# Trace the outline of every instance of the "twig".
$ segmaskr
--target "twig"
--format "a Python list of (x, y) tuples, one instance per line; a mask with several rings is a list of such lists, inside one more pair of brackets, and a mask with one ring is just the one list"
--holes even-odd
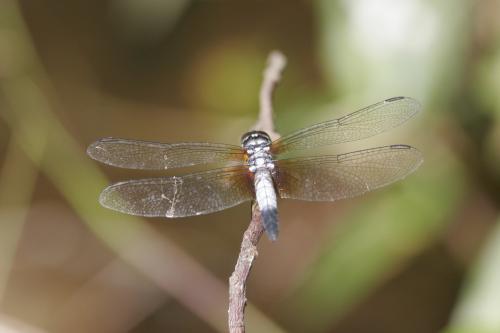
[(272, 98), (273, 92), (275, 87), (281, 78), (281, 74), (286, 64), (286, 58), (280, 51), (274, 51), (269, 54), (267, 67), (264, 71), (264, 76), (259, 96), (260, 108), (259, 116), (258, 120), (253, 128), (255, 130), (259, 130), (267, 132), (271, 137), (274, 140), (278, 138), (279, 134), (274, 131), (273, 117)]
[(256, 246), (264, 231), (261, 221), (260, 211), (255, 202), (252, 206), (252, 218), (248, 228), (244, 234), (238, 259), (234, 271), (229, 280), (229, 308), (228, 313), (229, 333), (245, 333), (244, 313), (246, 302), (246, 282), (250, 272), (254, 259), (258, 254)]
[[(258, 254), (257, 248), (257, 244), (264, 231), (263, 225), (261, 219), (261, 214), (257, 204), (253, 202), (252, 209), (252, 217), (249, 225), (243, 236), (240, 253), (234, 271), (229, 280), (229, 300), (228, 321), (230, 333), (245, 333), (244, 313), (246, 302), (246, 282), (255, 258)], [(280, 52), (274, 51), (269, 55), (267, 67), (264, 72), (263, 81), (260, 92), (260, 108), (259, 117), (257, 122), (253, 129), (267, 132), (273, 140), (278, 138), (279, 134), (274, 131), (273, 121), (272, 94), (276, 85), (280, 79), (282, 71), (286, 64), (286, 57)]]

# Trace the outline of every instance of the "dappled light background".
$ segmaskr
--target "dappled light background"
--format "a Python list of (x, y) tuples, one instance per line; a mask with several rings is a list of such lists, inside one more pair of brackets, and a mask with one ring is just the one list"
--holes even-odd
[(250, 220), (249, 203), (214, 214), (176, 220), (135, 218), (103, 209), (97, 201), (100, 192), (109, 182), (188, 172), (175, 170), (162, 173), (122, 170), (99, 165), (84, 155), (87, 144), (106, 136), (166, 142), (199, 141), (239, 144), (239, 137), (255, 123), (258, 110), (258, 91), (268, 52), (277, 48), (285, 53), (289, 61), (274, 97), (276, 128), (281, 134), (342, 115), (393, 96), (411, 96), (423, 103), (423, 112), (409, 122), (381, 136), (320, 150), (331, 154), (402, 142), (416, 147), (423, 152), (425, 163), (405, 180), (355, 199), (330, 203), (280, 201), (281, 234), (276, 244), (263, 237), (248, 285), (247, 332), (411, 332), (481, 333), (500, 332), (500, 2), (493, 0), (363, 0), (255, 1), (123, 0), (25, 1), (3, 0), (0, 7), (0, 332), (226, 332), (227, 280), (236, 262), (242, 235)]

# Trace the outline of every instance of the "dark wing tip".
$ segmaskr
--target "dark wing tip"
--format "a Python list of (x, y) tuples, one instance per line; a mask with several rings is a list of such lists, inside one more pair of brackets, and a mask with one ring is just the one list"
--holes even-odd
[(385, 100), (385, 102), (393, 102), (398, 100), (405, 99), (405, 97), (403, 96), (399, 96), (397, 97), (393, 97)]
[(390, 146), (391, 149), (396, 150), (408, 150), (408, 154), (410, 154), (412, 158), (411, 160), (412, 162), (411, 166), (408, 173), (409, 174), (413, 172), (420, 167), (420, 166), (424, 161), (423, 155), (421, 151), (414, 147), (408, 145), (400, 144), (395, 144)]
[(392, 103), (400, 101), (405, 101), (405, 103), (413, 109), (415, 113), (419, 112), (422, 108), (422, 104), (417, 100), (411, 97), (401, 96), (396, 96), (398, 97), (393, 97), (385, 100), (384, 102), (387, 103)]
[(417, 150), (413, 147), (408, 145), (402, 144), (394, 144), (389, 146), (391, 147), (389, 148), (394, 149), (399, 149), (403, 150), (408, 149), (413, 149)]

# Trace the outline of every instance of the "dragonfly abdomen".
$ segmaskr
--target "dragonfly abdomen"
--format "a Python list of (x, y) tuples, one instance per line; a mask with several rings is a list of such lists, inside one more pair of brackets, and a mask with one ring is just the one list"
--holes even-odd
[(268, 169), (262, 168), (255, 171), (254, 181), (256, 196), (256, 200), (260, 210), (264, 227), (269, 237), (273, 241), (277, 239), (279, 230), (278, 229), (277, 199), (272, 177), (271, 173)]

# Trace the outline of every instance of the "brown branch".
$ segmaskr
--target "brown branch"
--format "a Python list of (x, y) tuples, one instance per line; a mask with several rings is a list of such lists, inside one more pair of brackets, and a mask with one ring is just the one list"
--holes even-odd
[[(228, 321), (230, 333), (245, 333), (244, 311), (246, 304), (246, 282), (255, 258), (258, 254), (257, 248), (257, 244), (264, 231), (263, 225), (261, 219), (261, 214), (257, 204), (253, 202), (252, 207), (252, 217), (249, 225), (243, 236), (240, 253), (234, 271), (229, 279), (229, 300)], [(269, 55), (267, 67), (264, 72), (263, 81), (260, 92), (260, 108), (259, 117), (257, 122), (253, 129), (267, 132), (273, 140), (278, 138), (279, 134), (274, 131), (273, 119), (272, 94), (276, 85), (279, 81), (281, 77), (281, 73), (286, 64), (286, 59), (284, 55), (278, 51), (274, 51)]]
[(253, 128), (255, 130), (259, 130), (267, 132), (271, 137), (274, 140), (278, 138), (279, 134), (274, 131), (273, 117), (272, 98), (273, 92), (275, 87), (281, 78), (281, 74), (286, 64), (286, 58), (280, 51), (274, 51), (269, 54), (267, 67), (264, 71), (264, 76), (259, 96), (260, 108), (259, 116), (258, 120)]
[(234, 271), (229, 280), (229, 308), (228, 313), (229, 333), (245, 333), (244, 313), (246, 302), (246, 282), (250, 272), (254, 259), (258, 254), (256, 246), (264, 231), (261, 221), (261, 215), (256, 203), (252, 204), (252, 218), (248, 228), (244, 233), (239, 256)]

